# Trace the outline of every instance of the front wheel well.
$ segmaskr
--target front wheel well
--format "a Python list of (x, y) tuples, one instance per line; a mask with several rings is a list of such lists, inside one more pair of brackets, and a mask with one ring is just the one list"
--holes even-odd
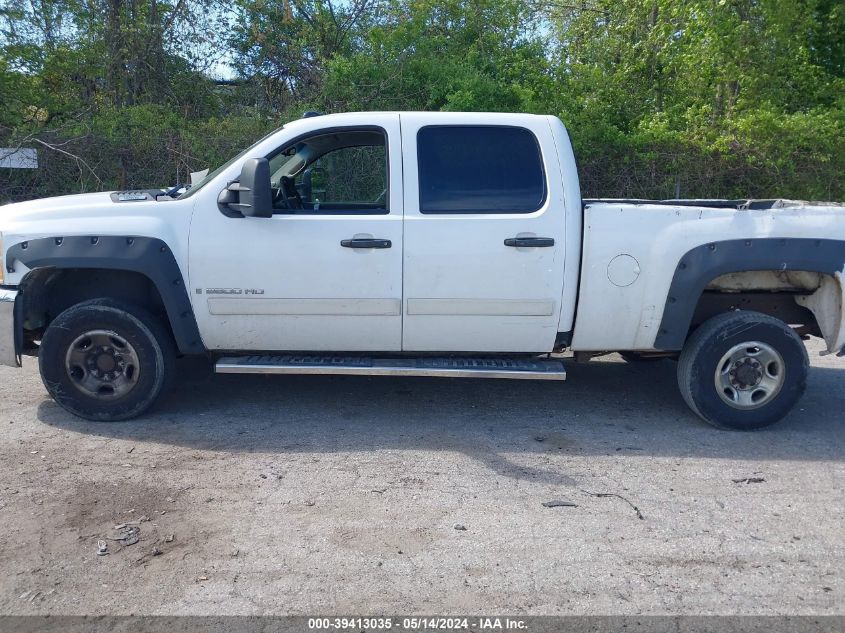
[(45, 330), (56, 317), (71, 306), (93, 299), (106, 298), (142, 308), (162, 320), (172, 338), (173, 335), (163, 300), (156, 286), (150, 278), (141, 273), (129, 270), (62, 268), (45, 267), (31, 270), (22, 281), (20, 285), (22, 295), (21, 323), (24, 333), (24, 351), (33, 351)]

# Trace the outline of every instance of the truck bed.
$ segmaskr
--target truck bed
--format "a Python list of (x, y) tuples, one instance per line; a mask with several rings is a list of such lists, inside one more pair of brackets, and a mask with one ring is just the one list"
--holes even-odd
[(701, 291), (723, 272), (810, 270), (831, 275), (831, 307), (825, 336), (831, 352), (839, 352), (845, 332), (844, 317), (833, 300), (845, 292), (845, 253), (840, 245), (845, 241), (845, 223), (842, 218), (843, 203), (809, 202), (786, 200), (664, 200), (660, 201), (595, 199), (584, 201), (583, 253), (577, 313), (572, 344), (574, 350), (621, 349), (642, 351), (680, 349), (689, 326), (688, 320), (673, 322), (673, 313), (693, 310)]
[(813, 206), (838, 207), (845, 207), (845, 203), (809, 201), (800, 201), (785, 199), (679, 199), (661, 200), (610, 198), (583, 199), (584, 208), (593, 204), (607, 203), (658, 206), (669, 206), (696, 207), (744, 210), (765, 210)]

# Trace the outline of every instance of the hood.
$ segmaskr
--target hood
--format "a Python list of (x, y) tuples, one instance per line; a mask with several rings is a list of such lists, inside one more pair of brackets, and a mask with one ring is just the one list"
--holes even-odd
[[(0, 206), (0, 230), (6, 247), (16, 242), (46, 236), (97, 235), (156, 235), (155, 231), (165, 230), (164, 226), (179, 222), (182, 216), (189, 215), (192, 203), (168, 198), (169, 202), (157, 201), (153, 195), (143, 197), (137, 194), (146, 192), (127, 192), (100, 192), (39, 199)], [(160, 189), (151, 191), (161, 193)]]
[(11, 216), (36, 214), (40, 212), (59, 213), (69, 210), (85, 212), (93, 206), (100, 206), (111, 203), (111, 192), (99, 192), (93, 193), (79, 194), (37, 199), (0, 206), (0, 217), (5, 218)]
[[(86, 193), (38, 199), (0, 206), (0, 230), (21, 223), (38, 223), (44, 221), (68, 221), (139, 214), (144, 215), (159, 213), (162, 202), (156, 201), (156, 195), (161, 195), (164, 190), (133, 190), (131, 191)], [(174, 202), (173, 198), (166, 198), (162, 196), (160, 200)]]
[[(160, 190), (124, 192), (101, 192), (40, 199), (10, 204), (0, 207), (0, 236), (2, 240), (1, 260), (9, 249), (20, 242), (48, 238), (61, 238), (79, 236), (99, 237), (103, 236), (136, 237), (148, 237), (163, 240), (180, 257), (185, 257), (194, 203), (193, 199), (178, 200), (168, 197), (158, 196), (163, 201), (156, 201), (155, 196)], [(25, 266), (16, 264), (13, 271), (6, 270), (5, 284), (19, 284), (28, 271)], [(149, 196), (140, 195), (152, 192)]]

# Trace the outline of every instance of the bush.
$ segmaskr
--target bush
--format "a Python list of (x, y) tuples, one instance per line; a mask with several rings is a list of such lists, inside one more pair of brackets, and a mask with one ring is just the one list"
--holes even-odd
[[(235, 116), (197, 120), (186, 120), (165, 106), (143, 105), (101, 111), (84, 121), (67, 124), (57, 129), (7, 135), (4, 146), (15, 147), (19, 144), (38, 148), (39, 164), (38, 170), (4, 169), (4, 177), (0, 182), (0, 200), (13, 201), (55, 195), (106, 190), (163, 187), (188, 182), (190, 172), (218, 166), (278, 126), (278, 122), (266, 116)], [(33, 137), (45, 142), (49, 147), (33, 141)]]
[(723, 124), (722, 129), (688, 127), (680, 131), (671, 129), (659, 116), (643, 122), (635, 131), (625, 134), (599, 121), (577, 121), (570, 129), (578, 158), (582, 189), (585, 197), (673, 198), (677, 191), (686, 198), (786, 198), (817, 200), (842, 200), (845, 196), (845, 112), (836, 108), (805, 113), (781, 114), (769, 109), (758, 109)]

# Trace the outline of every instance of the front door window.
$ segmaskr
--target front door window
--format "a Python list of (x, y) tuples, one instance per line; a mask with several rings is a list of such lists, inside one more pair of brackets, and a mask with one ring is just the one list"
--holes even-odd
[(362, 213), (389, 214), (388, 167), (385, 134), (380, 130), (352, 130), (333, 133), (324, 133), (298, 140), (292, 145), (283, 149), (270, 159), (272, 185), (274, 192), (274, 207), (278, 213)]

